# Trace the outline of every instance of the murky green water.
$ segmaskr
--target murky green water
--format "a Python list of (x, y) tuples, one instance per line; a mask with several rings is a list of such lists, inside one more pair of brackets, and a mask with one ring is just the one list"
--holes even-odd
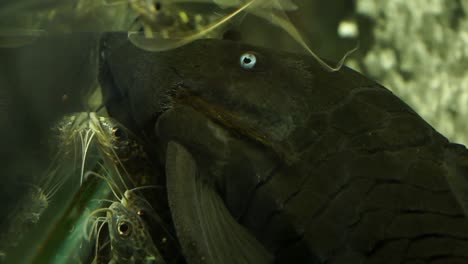
[[(154, 26), (162, 36), (186, 36), (185, 32), (191, 32), (210, 24), (235, 10), (232, 6), (220, 6), (208, 1), (178, 5), (162, 1), (161, 11), (168, 5), (167, 22), (152, 24), (151, 15), (140, 17), (138, 11), (146, 8), (145, 3), (139, 9), (121, 1), (95, 1), (11, 0), (0, 2), (0, 174), (2, 178), (0, 193), (3, 208), (0, 212), (3, 227), (15, 232), (4, 232), (0, 245), (1, 256), (10, 263), (28, 262), (49, 263), (71, 263), (81, 257), (85, 263), (93, 254), (93, 248), (82, 237), (85, 213), (95, 209), (90, 201), (95, 198), (108, 198), (109, 192), (107, 185), (96, 179), (89, 179), (80, 187), (81, 148), (73, 149), (67, 161), (54, 161), (54, 156), (64, 143), (57, 136), (56, 125), (66, 114), (99, 110), (102, 115), (106, 114), (99, 94), (98, 69), (100, 33), (115, 31), (149, 32)], [(293, 0), (299, 9), (285, 11), (291, 21), (303, 35), (311, 49), (320, 56), (336, 61), (359, 43), (359, 49), (347, 61), (349, 66), (382, 83), (401, 97), (442, 134), (457, 142), (467, 144), (468, 91), (468, 1), (448, 0), (416, 1), (392, 0), (386, 1), (366, 0), (348, 1), (343, 0), (325, 1)], [(211, 33), (207, 36), (221, 38), (225, 30), (230, 29), (244, 42), (276, 49), (308, 54), (287, 32), (253, 13), (246, 15), (241, 14)], [(69, 175), (61, 188), (52, 196), (43, 212), (32, 206), (40, 199), (30, 194), (31, 185), (37, 185), (59, 167), (58, 174)], [(41, 214), (38, 221), (29, 220), (18, 227), (13, 226), (33, 214)], [(163, 46), (169, 48), (178, 46), (177, 41), (165, 41)], [(97, 166), (90, 161), (86, 170), (93, 170)]]

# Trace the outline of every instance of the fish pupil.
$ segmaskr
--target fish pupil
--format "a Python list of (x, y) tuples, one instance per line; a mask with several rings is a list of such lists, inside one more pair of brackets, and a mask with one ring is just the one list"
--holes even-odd
[(129, 226), (126, 222), (122, 222), (124, 223), (120, 223), (118, 227), (118, 231), (120, 235), (124, 235), (125, 236), (129, 234), (130, 227)]
[(240, 58), (240, 63), (241, 67), (247, 70), (249, 70), (253, 68), (255, 66), (256, 62), (256, 56), (253, 54), (249, 52), (242, 54)]
[(113, 133), (115, 137), (119, 139), (124, 137), (125, 135), (124, 131), (122, 131), (124, 130), (118, 127), (116, 127), (113, 129)]

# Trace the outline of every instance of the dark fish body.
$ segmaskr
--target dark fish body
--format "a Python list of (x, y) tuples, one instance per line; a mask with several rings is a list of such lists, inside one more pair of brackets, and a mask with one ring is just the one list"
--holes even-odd
[[(465, 215), (468, 198), (468, 155), (464, 146), (453, 144), (435, 130), (407, 105), (387, 89), (346, 67), (337, 72), (327, 72), (311, 57), (273, 51), (235, 42), (216, 40), (199, 40), (180, 48), (160, 53), (145, 52), (132, 46), (123, 35), (110, 34), (103, 37), (101, 51), (100, 79), (110, 114), (146, 140), (146, 147), (155, 152), (154, 158), (165, 168), (170, 208), (177, 234), (188, 263), (468, 263), (468, 220)], [(241, 68), (239, 58), (247, 52), (256, 56), (256, 65), (251, 69)]]

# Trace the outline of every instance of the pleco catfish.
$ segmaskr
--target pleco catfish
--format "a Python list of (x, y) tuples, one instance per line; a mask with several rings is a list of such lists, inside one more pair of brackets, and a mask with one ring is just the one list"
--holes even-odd
[(169, 204), (177, 235), (188, 263), (464, 263), (468, 263), (468, 220), (465, 215), (468, 202), (468, 152), (464, 146), (451, 143), (436, 131), (406, 104), (384, 87), (346, 67), (336, 72), (328, 72), (311, 57), (279, 52), (235, 42), (219, 40), (200, 40), (167, 52), (146, 52), (131, 45), (124, 34), (113, 33), (103, 36), (101, 43), (100, 79), (110, 115), (122, 122), (133, 131), (147, 139), (146, 147), (155, 150), (153, 158), (165, 167)]

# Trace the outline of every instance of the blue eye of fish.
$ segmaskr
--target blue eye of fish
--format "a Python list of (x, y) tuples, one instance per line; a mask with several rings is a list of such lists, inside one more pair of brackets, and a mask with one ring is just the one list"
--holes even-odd
[(250, 52), (246, 53), (245, 53), (240, 56), (240, 64), (243, 69), (247, 69), (247, 70), (251, 69), (255, 66), (256, 62), (256, 56), (252, 53), (248, 53)]

